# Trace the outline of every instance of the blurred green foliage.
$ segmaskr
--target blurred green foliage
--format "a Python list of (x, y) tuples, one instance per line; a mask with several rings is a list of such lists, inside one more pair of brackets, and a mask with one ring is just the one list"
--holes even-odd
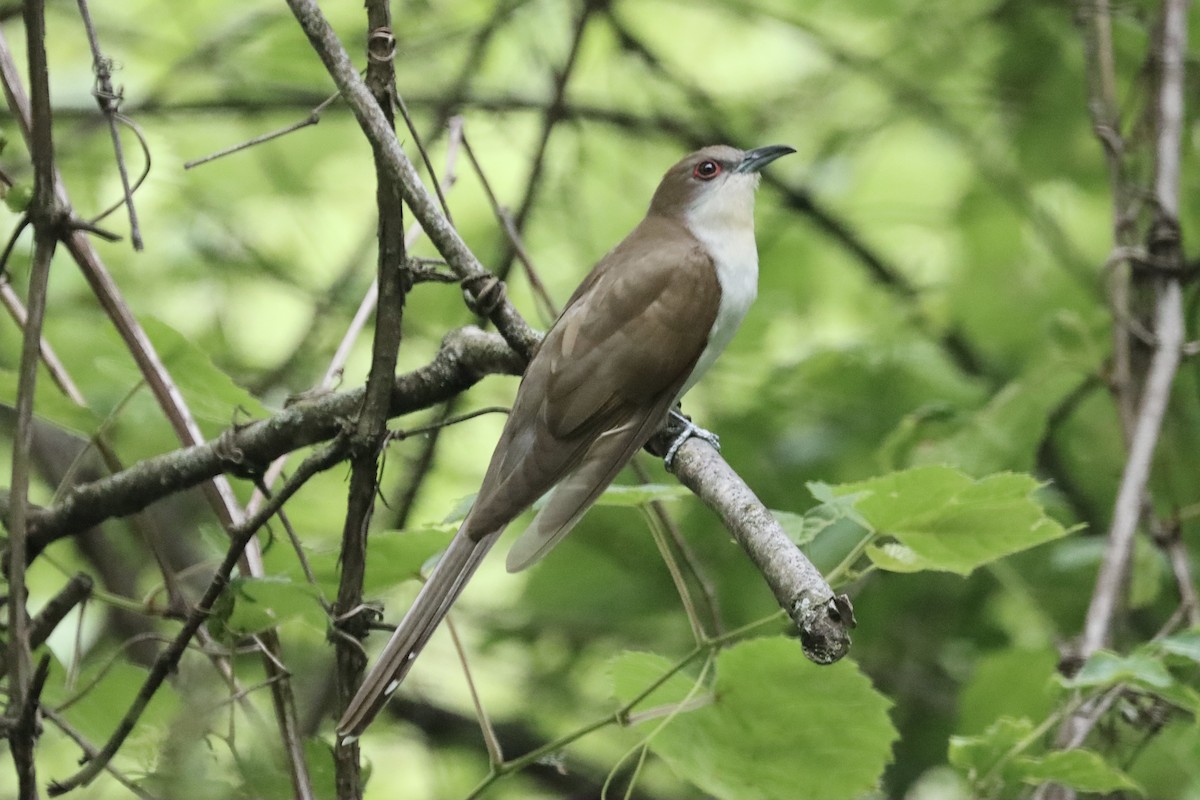
[[(1140, 791), (1163, 800), (1200, 795), (1195, 631), (1146, 645), (1179, 604), (1171, 569), (1157, 547), (1140, 545), (1119, 652), (1097, 655), (1071, 685), (1055, 680), (1056, 647), (1080, 631), (1124, 457), (1120, 421), (1105, 383), (1112, 333), (1102, 271), (1112, 243), (1110, 180), (1088, 116), (1084, 50), (1071, 5), (1022, 1), (622, 0), (592, 5), (561, 103), (552, 94), (583, 11), (567, 0), (395, 2), (398, 86), (439, 177), (447, 167), (446, 119), (456, 113), (502, 206), (529, 211), (522, 239), (553, 299), (561, 304), (593, 263), (639, 220), (662, 171), (697, 143), (792, 144), (800, 154), (773, 164), (758, 197), (761, 296), (727, 355), (687, 398), (686, 411), (722, 437), (724, 455), (827, 572), (864, 548), (870, 558), (839, 574), (859, 618), (850, 663), (813, 668), (776, 625), (720, 654), (700, 684), (698, 663), (662, 686), (662, 703), (691, 694), (712, 701), (625, 729), (606, 726), (572, 742), (547, 765), (496, 781), (488, 798), (564, 797), (556, 772), (595, 788), (611, 769), (622, 792), (631, 778), (630, 746), (649, 745), (634, 797), (1017, 797), (1037, 780), (1059, 779), (1087, 792)], [(106, 264), (171, 369), (207, 434), (268, 414), (318, 382), (374, 273), (374, 191), (370, 149), (344, 106), (333, 103), (315, 126), (185, 171), (183, 163), (308, 117), (333, 85), (282, 2), (124, 0), (91, 9), (130, 116), (144, 133), (154, 165), (136, 200), (147, 251), (96, 241)], [(541, 745), (603, 718), (650, 683), (694, 648), (690, 627), (638, 505), (661, 496), (703, 569), (726, 631), (770, 616), (776, 605), (754, 568), (699, 502), (654, 488), (613, 494), (535, 571), (512, 577), (490, 559), (454, 614), (483, 703), (507, 736)], [(260, 661), (245, 653), (233, 659), (248, 711), (202, 655), (190, 653), (113, 764), (159, 797), (288, 797)], [(347, 472), (339, 468), (314, 478), (286, 508), (318, 580), (313, 590), (279, 526), (264, 544), (268, 579), (238, 582), (213, 626), (226, 642), (279, 623), (321, 796), (331, 796), (332, 696), (330, 626), (319, 602), (335, 591)], [(48, 645), (58, 657), (46, 694), (51, 705), (83, 695), (62, 713), (94, 743), (103, 743), (146, 675), (115, 607), (164, 608), (163, 575), (141, 541), (119, 520), (105, 525), (101, 551), (118, 555), (115, 573), (82, 540), (58, 542), (28, 573), (34, 609), (77, 568), (98, 572), (110, 595), (64, 625)], [(368, 591), (394, 621), (415, 592), (414, 578), (455, 526), (444, 522), (477, 485), (503, 421), (491, 414), (443, 430), (426, 476), (417, 465), (427, 434), (388, 446), (369, 557)], [(46, 336), (89, 402), (78, 410), (40, 381), (37, 413), (81, 438), (102, 430), (127, 465), (178, 445), (79, 272), (62, 253), (54, 262)], [(447, 715), (382, 719), (361, 742), (372, 773), (366, 797), (465, 797), (489, 771), (457, 654), (440, 633), (400, 694)], [(120, 196), (109, 135), (93, 104), (90, 55), (74, 3), (49, 3), (49, 49), (57, 158), (76, 209), (85, 218)], [(1200, 536), (1200, 408), (1195, 359), (1184, 362), (1156, 456), (1154, 507), (1177, 524), (1193, 561)], [(194, 593), (225, 548), (206, 509), (190, 496), (154, 507), (168, 559)], [(487, 266), (507, 270), (509, 247), (479, 178), (460, 153), (446, 194), (457, 228)], [(472, 321), (457, 288), (425, 283), (408, 296), (400, 370), (425, 364), (447, 330)], [(1086, 751), (1051, 752), (1055, 717), (1074, 689), (1100, 691), (1133, 686)], [(1141, 67), (1157, 6), (1140, 1), (1113, 8), (1119, 90), (1131, 107), (1145, 102)], [(11, 230), (33, 172), (11, 116), (1, 117), (0, 167), (15, 182), (0, 220)], [(49, 724), (38, 753), (39, 776), (49, 781), (72, 772), (80, 749)], [(360, 67), (366, 33), (361, 3), (322, 4)], [(1182, 191), (1185, 210), (1200, 206), (1196, 111), (1188, 108)], [(20, 339), (15, 326), (0, 323), (0, 393), (12, 402)], [(458, 401), (459, 411), (510, 402), (516, 381), (490, 377)], [(546, 326), (519, 265), (506, 284), (531, 323)], [(339, 385), (360, 386), (370, 361), (368, 337), (356, 344)], [(22, 292), (33, 246), (24, 233), (6, 266)], [(46, 470), (31, 499), (51, 503), (62, 475)], [(123, 798), (128, 791), (104, 775), (85, 796)], [(22, 66), (24, 31), (15, 17), (2, 29)], [(140, 614), (144, 635), (170, 635), (178, 624)], [(1183, 218), (1184, 243), (1196, 241), (1200, 216)], [(394, 421), (405, 430), (430, 422), (433, 411)], [(143, 161), (133, 136), (124, 136), (135, 174)], [(99, 224), (126, 235), (120, 211)], [(1192, 18), (1191, 88), (1200, 27)], [(675, 483), (650, 463), (654, 484)], [(437, 256), (423, 239), (411, 254)]]

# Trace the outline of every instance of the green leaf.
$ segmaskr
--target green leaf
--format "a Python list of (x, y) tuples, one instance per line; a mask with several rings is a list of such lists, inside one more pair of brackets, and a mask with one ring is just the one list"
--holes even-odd
[(1088, 659), (1073, 678), (1063, 680), (1064, 685), (1070, 688), (1105, 687), (1124, 682), (1132, 682), (1155, 689), (1165, 689), (1173, 685), (1175, 681), (1161, 660), (1148, 652), (1140, 651), (1124, 656), (1108, 651), (1099, 651)]
[[(34, 411), (36, 416), (64, 430), (75, 432), (86, 439), (92, 437), (100, 426), (101, 420), (90, 409), (82, 407), (73, 402), (54, 387), (41, 383), (46, 374), (42, 373), (39, 377), (39, 389), (36, 393)], [(0, 370), (0, 405), (16, 406), (18, 375), (15, 371)]]
[(1073, 679), (1062, 679), (1063, 685), (1069, 688), (1090, 687), (1104, 688), (1120, 683), (1129, 683), (1193, 714), (1200, 714), (1200, 692), (1177, 681), (1164, 664), (1160, 643), (1148, 643), (1127, 655), (1123, 656), (1107, 651), (1100, 651), (1091, 656)]
[(980, 736), (968, 737), (951, 737), (949, 745), (949, 762), (966, 773), (978, 787), (980, 794), (998, 795), (996, 784), (1010, 788), (1019, 783), (1038, 784), (1048, 781), (1060, 783), (1081, 791), (1104, 792), (1126, 789), (1141, 792), (1136, 783), (1120, 770), (1109, 764), (1097, 753), (1080, 749), (1033, 754), (1028, 753), (1030, 748), (1041, 748), (1040, 739), (1034, 735), (1035, 725), (1026, 718), (1001, 717)]
[[(255, 397), (237, 384), (214, 364), (208, 354), (167, 324), (152, 317), (139, 319), (164, 365), (171, 375), (196, 419), (224, 427), (234, 423), (267, 417), (271, 412)], [(114, 375), (125, 375), (124, 380), (131, 385), (141, 379), (141, 373), (126, 360), (113, 362), (109, 368)]]
[[(876, 787), (897, 735), (886, 714), (890, 702), (872, 688), (868, 679), (849, 661), (819, 667), (804, 659), (797, 642), (777, 637), (745, 642), (719, 654), (712, 691), (701, 689), (700, 697), (711, 696), (711, 703), (678, 715), (655, 733), (663, 718), (655, 717), (637, 728), (650, 738), (649, 747), (682, 776), (706, 793), (725, 800), (850, 800)], [(615, 695), (627, 702), (671, 667), (667, 659), (647, 654), (623, 654), (611, 663)], [(692, 679), (676, 674), (637, 707), (642, 710), (680, 701), (692, 687)]]
[(32, 185), (24, 183), (19, 183), (7, 188), (4, 194), (4, 201), (9, 210), (18, 214), (24, 213), (27, 209), (32, 199), (33, 191)]
[(1038, 758), (1022, 757), (1014, 759), (1011, 774), (1026, 783), (1036, 785), (1049, 781), (1061, 784), (1082, 792), (1103, 793), (1126, 790), (1144, 794), (1137, 783), (1120, 769), (1106, 762), (1102, 756), (1096, 752), (1080, 749), (1052, 752)]
[(841, 522), (848, 521), (861, 528), (870, 530), (870, 524), (855, 510), (855, 504), (862, 495), (837, 496), (834, 492), (834, 487), (822, 482), (814, 481), (806, 483), (809, 493), (821, 503), (800, 516), (789, 512), (772, 510), (772, 515), (779, 521), (785, 532), (799, 547), (811, 542), (824, 532)]
[(596, 506), (638, 507), (654, 501), (666, 501), (679, 499), (690, 495), (690, 491), (685, 487), (679, 484), (644, 484), (640, 485), (610, 485), (597, 499)]
[(862, 495), (855, 507), (873, 529), (898, 541), (912, 552), (897, 560), (897, 553), (875, 548), (870, 553), (882, 569), (902, 564), (906, 570), (933, 569), (966, 575), (982, 564), (1065, 535), (1063, 527), (1048, 517), (1032, 496), (1040, 484), (1029, 475), (1001, 473), (977, 480), (946, 466), (913, 468), (866, 481), (834, 487), (836, 496)]
[(1158, 646), (1165, 652), (1174, 655), (1181, 656), (1190, 660), (1200, 663), (1200, 629), (1193, 628), (1172, 635), (1158, 642)]
[(932, 568), (929, 562), (921, 557), (909, 547), (895, 542), (887, 542), (881, 545), (871, 545), (866, 548), (865, 552), (869, 559), (879, 568), (898, 573), (913, 573)]
[(374, 532), (369, 536), (367, 565), (363, 591), (368, 594), (377, 594), (403, 581), (419, 577), (423, 566), (433, 557), (445, 550), (458, 527), (455, 523), (415, 529)]
[(308, 584), (281, 577), (266, 577), (262, 578), (238, 578), (231, 581), (229, 589), (223, 595), (233, 603), (222, 608), (220, 615), (227, 630), (237, 636), (252, 634), (275, 626), (288, 619), (307, 613), (320, 612), (316, 588)]
[(442, 520), (443, 524), (457, 523), (461, 523), (470, 511), (478, 494), (472, 493), (457, 500), (451, 510)]

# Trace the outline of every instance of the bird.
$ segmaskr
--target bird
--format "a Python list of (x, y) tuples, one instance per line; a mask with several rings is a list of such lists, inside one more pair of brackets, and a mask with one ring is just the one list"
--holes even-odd
[[(665, 172), (639, 225), (598, 262), (570, 298), (530, 359), (474, 504), (336, 726), (339, 741), (345, 746), (359, 737), (396, 690), (432, 634), (503, 531), (515, 518), (548, 493), (545, 503), (508, 554), (506, 566), (513, 573), (536, 563), (569, 531), (639, 449), (662, 427), (678, 402), (728, 345), (757, 294), (758, 257), (754, 231), (754, 199), (762, 167), (796, 150), (781, 144), (746, 150), (715, 144), (688, 154)], [(716, 437), (685, 419), (682, 429), (665, 454), (668, 469), (680, 443), (695, 435), (717, 444)]]

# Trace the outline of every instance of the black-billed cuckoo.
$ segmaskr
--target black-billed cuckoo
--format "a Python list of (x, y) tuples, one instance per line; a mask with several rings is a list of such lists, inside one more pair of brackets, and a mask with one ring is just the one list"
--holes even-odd
[[(758, 263), (754, 231), (754, 195), (761, 168), (794, 149), (777, 145), (746, 151), (727, 146), (709, 146), (685, 157), (666, 172), (641, 223), (596, 265), (571, 298), (530, 361), (475, 502), (458, 531), (339, 722), (337, 732), (346, 743), (360, 735), (402, 681), (420, 651), (507, 524), (549, 491), (548, 500), (507, 556), (509, 572), (531, 566), (564, 537), (631, 458), (661, 428), (674, 404), (704, 373), (730, 341), (756, 295)], [(690, 435), (705, 434), (689, 424), (675, 445)]]

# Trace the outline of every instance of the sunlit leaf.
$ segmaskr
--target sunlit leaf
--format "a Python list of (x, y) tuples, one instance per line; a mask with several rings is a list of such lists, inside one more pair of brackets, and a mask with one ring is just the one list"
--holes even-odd
[(1065, 535), (1063, 527), (1048, 516), (1032, 496), (1040, 484), (1030, 476), (1005, 472), (976, 480), (948, 467), (920, 467), (838, 487), (834, 490), (839, 496), (862, 495), (855, 507), (878, 533), (893, 538), (912, 551), (912, 557), (899, 560), (891, 552), (875, 550), (871, 553), (882, 556), (878, 566), (893, 564), (967, 574), (982, 564)]
[[(708, 794), (724, 800), (836, 800), (858, 797), (875, 786), (891, 756), (891, 745), (897, 735), (886, 714), (890, 704), (849, 661), (818, 667), (804, 658), (796, 641), (773, 638), (745, 642), (719, 654), (712, 687), (701, 687), (697, 695), (711, 700), (674, 718), (649, 739), (650, 749), (669, 763), (677, 773)], [(611, 663), (615, 693), (622, 702), (631, 699), (671, 667), (667, 659), (645, 654), (624, 654)], [(680, 701), (694, 685), (691, 679), (677, 674), (636, 707), (638, 711)], [(658, 716), (635, 728), (647, 736), (663, 721)]]

